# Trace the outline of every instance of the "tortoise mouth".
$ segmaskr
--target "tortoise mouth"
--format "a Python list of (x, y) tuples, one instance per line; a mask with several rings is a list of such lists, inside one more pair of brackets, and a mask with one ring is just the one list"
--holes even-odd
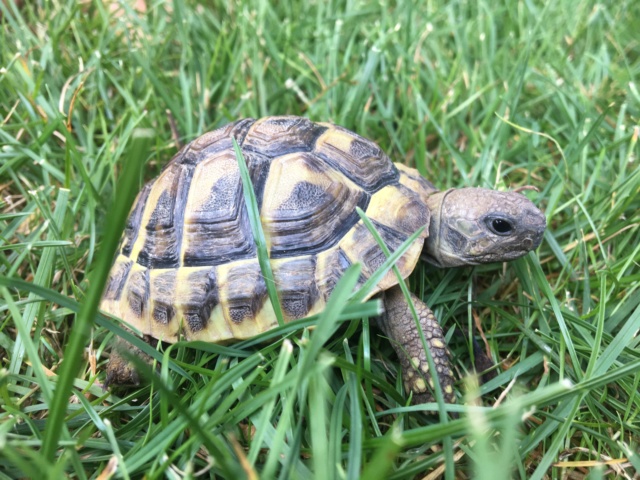
[(524, 256), (532, 249), (518, 249), (508, 253), (492, 254), (490, 253), (478, 255), (467, 255), (461, 254), (456, 256), (457, 263), (453, 265), (450, 258), (445, 263), (444, 259), (437, 258), (425, 251), (424, 250), (419, 259), (439, 268), (446, 268), (458, 266), (473, 266), (512, 261)]
[(525, 249), (527, 248), (510, 251), (511, 252), (502, 252), (499, 254), (494, 254), (490, 253), (479, 255), (464, 256), (465, 263), (469, 265), (481, 265), (491, 263), (508, 262), (525, 256), (532, 249)]

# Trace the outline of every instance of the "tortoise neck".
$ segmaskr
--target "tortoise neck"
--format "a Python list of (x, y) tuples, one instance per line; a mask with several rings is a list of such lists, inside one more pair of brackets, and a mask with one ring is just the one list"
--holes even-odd
[(451, 267), (460, 265), (459, 259), (448, 254), (447, 243), (443, 239), (444, 232), (442, 227), (444, 218), (443, 209), (444, 202), (446, 198), (454, 189), (447, 189), (449, 190), (435, 192), (428, 197), (427, 204), (431, 215), (429, 227), (429, 235), (425, 242), (424, 251), (426, 260), (430, 263), (441, 268)]

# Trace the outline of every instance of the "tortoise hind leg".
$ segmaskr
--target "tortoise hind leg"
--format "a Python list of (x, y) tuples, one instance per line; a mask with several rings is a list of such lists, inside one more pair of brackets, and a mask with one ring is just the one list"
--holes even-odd
[[(413, 403), (421, 403), (433, 401), (433, 396), (427, 384), (433, 388), (433, 379), (429, 371), (429, 367), (419, 332), (404, 295), (399, 287), (394, 287), (383, 293), (384, 308), (385, 312), (380, 318), (381, 327), (385, 333), (391, 340), (401, 363), (404, 386), (407, 392), (413, 391)], [(426, 304), (412, 294), (411, 298), (415, 307), (425, 339), (436, 367), (439, 381), (443, 394), (446, 403), (455, 403), (456, 399), (453, 389), (454, 379), (442, 330), (433, 313)]]
[[(111, 386), (119, 387), (136, 386), (140, 385), (141, 381), (139, 373), (132, 362), (126, 358), (132, 355), (137, 357), (150, 365), (153, 359), (138, 348), (118, 336), (112, 347), (109, 360), (107, 364), (107, 370), (105, 382), (103, 386), (105, 390)], [(148, 344), (154, 341), (149, 337), (145, 336), (144, 339)]]

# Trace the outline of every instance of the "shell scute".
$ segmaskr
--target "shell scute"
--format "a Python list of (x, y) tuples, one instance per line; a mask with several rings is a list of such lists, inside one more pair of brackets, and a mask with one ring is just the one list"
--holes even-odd
[(185, 277), (185, 285), (189, 287), (184, 293), (183, 299), (181, 307), (184, 320), (185, 335), (190, 337), (206, 328), (210, 320), (212, 312), (219, 303), (219, 292), (215, 270), (212, 268), (199, 268), (185, 270), (189, 273)]
[(236, 140), (240, 145), (246, 136), (249, 129), (256, 120), (250, 119), (244, 119), (239, 121), (232, 123), (202, 135), (189, 144), (190, 151), (200, 153), (200, 159), (224, 150), (233, 149), (233, 145), (232, 138), (236, 138)]
[(120, 255), (116, 260), (111, 270), (104, 290), (103, 299), (110, 302), (120, 300), (129, 273), (134, 263), (133, 261), (125, 256)]
[[(338, 246), (317, 254), (316, 283), (322, 295), (324, 303), (328, 300), (336, 285), (344, 273), (353, 263), (345, 252)], [(366, 280), (366, 278), (361, 274), (356, 286), (358, 289)]]
[(249, 131), (243, 143), (243, 148), (250, 152), (257, 152), (272, 158), (296, 152), (307, 152), (313, 149), (316, 140), (327, 128), (312, 122), (305, 118), (285, 116), (283, 117), (269, 117), (256, 121)]
[(151, 300), (150, 309), (150, 325), (157, 323), (163, 325), (168, 325), (173, 321), (177, 314), (175, 302), (176, 276), (178, 272), (174, 269), (154, 269), (149, 271), (150, 283), (150, 296)]
[(138, 263), (144, 266), (152, 268), (178, 268), (179, 263), (185, 207), (194, 168), (177, 165), (172, 168), (165, 170), (158, 179), (150, 192), (142, 222), (145, 226), (144, 232), (139, 232), (136, 244), (140, 244), (140, 250), (136, 252), (136, 245), (132, 248), (132, 255), (135, 255)]
[(255, 257), (255, 246), (244, 200), (237, 161), (233, 152), (223, 151), (209, 157), (196, 167), (185, 211), (182, 258), (182, 264), (186, 267), (209, 266), (225, 263), (233, 259), (243, 259)]
[[(354, 227), (348, 252), (355, 255), (363, 265), (363, 273), (368, 277), (381, 267), (387, 257), (380, 247), (367, 227), (361, 222)], [(401, 233), (377, 222), (372, 220), (373, 225), (391, 253), (398, 248), (407, 237)]]
[(261, 213), (261, 218), (271, 245), (271, 258), (279, 258), (307, 254), (315, 254), (336, 244), (342, 237), (359, 219), (355, 207), (366, 209), (370, 196), (356, 184), (348, 181), (336, 171), (325, 166), (313, 155), (306, 153), (298, 153), (278, 158), (272, 163), (269, 177), (267, 181)]
[(230, 268), (227, 272), (224, 295), (226, 302), (228, 320), (234, 324), (239, 324), (247, 320), (253, 319), (263, 306), (268, 297), (265, 283), (259, 265), (257, 261), (235, 263), (229, 264)]
[(403, 164), (397, 164), (397, 167), (400, 174), (399, 180), (400, 184), (413, 192), (421, 198), (422, 202), (426, 203), (428, 196), (433, 193), (439, 190), (429, 181), (421, 176), (418, 171)]
[(137, 196), (132, 210), (127, 221), (123, 238), (121, 251), (124, 256), (129, 256), (134, 245), (137, 239), (142, 218), (152, 186), (151, 184), (146, 184)]
[(124, 300), (127, 304), (132, 317), (139, 319), (146, 319), (148, 316), (148, 303), (150, 294), (149, 281), (149, 270), (145, 268), (146, 269), (137, 269), (133, 271), (128, 279), (126, 297)]
[(392, 185), (385, 187), (379, 191), (373, 196), (366, 210), (367, 216), (371, 219), (407, 235), (411, 235), (422, 227), (428, 225), (430, 217), (430, 213), (425, 203), (417, 193), (401, 185)]
[(397, 182), (398, 176), (398, 171), (388, 157), (375, 143), (341, 127), (332, 126), (316, 141), (315, 153), (330, 165), (338, 170), (351, 180), (361, 186), (370, 193), (375, 192), (383, 187)]
[(278, 288), (279, 297), (283, 312), (287, 320), (302, 318), (310, 314), (314, 306), (316, 306), (320, 298), (320, 293), (316, 284), (316, 257), (311, 255), (287, 259), (283, 259), (278, 261), (274, 261), (274, 278)]

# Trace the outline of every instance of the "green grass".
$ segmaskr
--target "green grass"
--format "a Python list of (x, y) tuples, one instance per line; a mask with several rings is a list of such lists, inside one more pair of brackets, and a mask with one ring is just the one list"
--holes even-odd
[[(640, 147), (640, 71), (639, 2), (554, 1), (294, 2), (148, 2), (145, 15), (123, 2), (29, 1), (3, 0), (0, 9), (0, 478), (93, 478), (113, 472), (117, 478), (215, 478), (422, 478), (431, 473), (449, 478), (543, 478), (632, 476), (640, 471)], [(281, 327), (256, 339), (226, 346), (178, 344), (153, 353), (163, 366), (150, 385), (116, 394), (101, 390), (110, 339), (128, 332), (95, 312), (96, 301), (131, 194), (142, 184), (133, 172), (143, 162), (145, 181), (155, 176), (179, 147), (202, 133), (240, 117), (296, 113), (320, 121), (333, 121), (374, 140), (394, 159), (416, 167), (440, 188), (475, 185), (507, 189), (533, 184), (540, 192), (526, 192), (547, 214), (549, 227), (540, 250), (511, 264), (441, 271), (422, 264), (406, 282), (410, 290), (425, 298), (444, 326), (458, 374), (459, 418), (439, 416), (408, 404), (391, 344), (372, 325), (379, 305), (336, 297), (325, 314)], [(469, 333), (478, 321), (499, 375), (480, 386), (469, 376), (474, 364)], [(145, 148), (135, 146), (151, 132)], [(342, 282), (355, 282), (351, 271)]]

